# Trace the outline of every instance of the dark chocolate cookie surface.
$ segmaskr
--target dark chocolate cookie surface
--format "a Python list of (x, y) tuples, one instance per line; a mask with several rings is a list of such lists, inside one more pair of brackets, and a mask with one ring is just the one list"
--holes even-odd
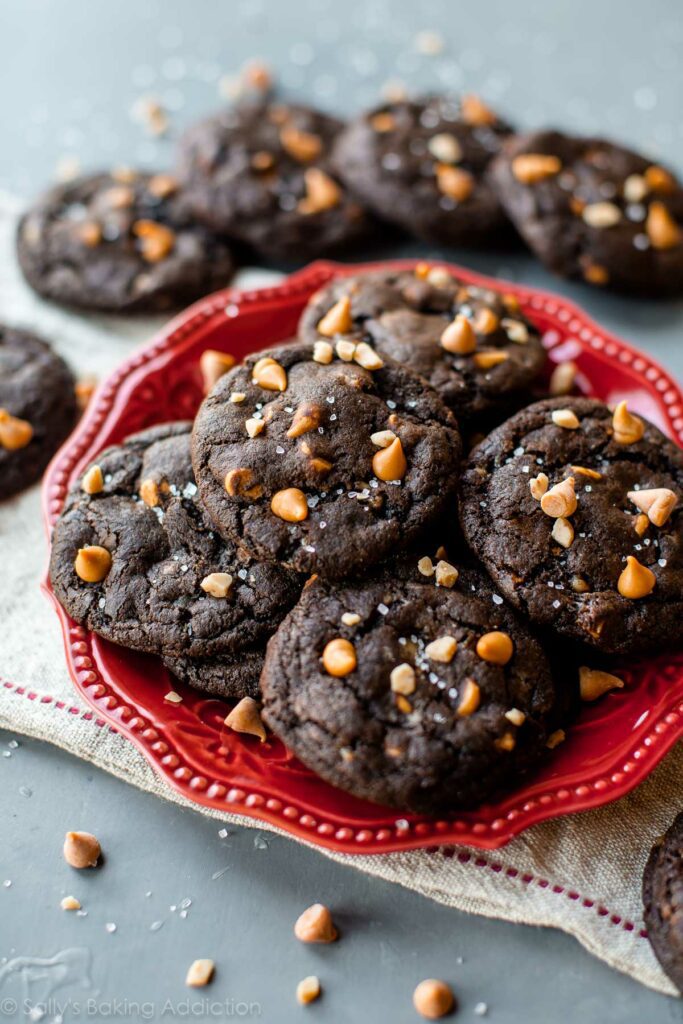
[(191, 217), (185, 198), (175, 179), (167, 174), (152, 175), (127, 171), (89, 176), (57, 187), (44, 194), (21, 219), (16, 240), (20, 265), (29, 283), (43, 296), (59, 303), (88, 309), (116, 312), (153, 312), (181, 306), (228, 284), (234, 269), (233, 258), (227, 243)]
[(378, 562), (403, 547), (448, 510), (455, 516), (454, 500), (461, 444), (454, 418), (431, 388), (413, 373), (392, 363), (385, 366), (370, 346), (323, 342), (312, 345), (298, 342), (256, 354), (221, 378), (200, 407), (193, 430), (193, 461), (199, 490), (207, 511), (223, 534), (261, 558), (273, 560), (300, 571), (342, 577)]
[(228, 109), (191, 127), (181, 143), (180, 173), (194, 213), (215, 230), (246, 243), (265, 256), (278, 260), (302, 262), (342, 247), (365, 234), (369, 225), (365, 213), (335, 176), (329, 160), (330, 149), (342, 126), (337, 119), (307, 107), (265, 102), (246, 102)]
[(77, 414), (74, 379), (67, 365), (47, 344), (30, 333), (0, 325), (0, 500), (22, 490), (40, 477), (52, 456), (74, 425)]
[(312, 297), (301, 318), (299, 330), (302, 340), (313, 341), (331, 333), (325, 316), (338, 303), (340, 335), (371, 344), (381, 355), (408, 367), (429, 381), (462, 425), (477, 426), (499, 422), (521, 405), (531, 401), (531, 390), (547, 360), (538, 331), (520, 314), (517, 298), (461, 282), (443, 266), (420, 264), (415, 271), (375, 271), (352, 277), (340, 277)]
[(648, 294), (680, 294), (683, 290), (683, 189), (672, 174), (639, 154), (601, 139), (568, 136), (552, 130), (512, 137), (491, 166), (490, 178), (506, 211), (525, 241), (547, 267), (562, 276), (578, 277), (593, 285)]
[(544, 756), (555, 704), (555, 689), (543, 650), (510, 608), (493, 600), (493, 589), (483, 575), (468, 569), (449, 587), (436, 585), (414, 569), (410, 580), (403, 571), (336, 587), (318, 580), (305, 589), (299, 602), (269, 642), (261, 683), (266, 723), (305, 764), (334, 785), (363, 798), (417, 812), (434, 812), (474, 806), (492, 797)]
[(683, 995), (683, 812), (675, 820), (669, 829), (653, 847), (646, 865), (643, 878), (643, 890), (644, 917), (650, 943), (662, 967)]
[[(260, 564), (219, 536), (199, 504), (190, 459), (190, 423), (175, 423), (153, 428), (103, 452), (94, 467), (90, 467), (71, 492), (53, 533), (50, 576), (56, 597), (77, 622), (122, 646), (162, 655), (174, 672), (194, 685), (230, 696), (239, 696), (253, 688), (260, 664), (253, 658), (299, 595), (300, 580), (276, 566)], [(191, 659), (219, 659), (205, 673)], [(220, 658), (230, 670), (220, 673)], [(212, 685), (201, 686), (205, 675)]]
[(588, 398), (563, 398), (539, 402), (523, 410), (492, 432), (470, 455), (461, 483), (460, 521), (469, 546), (486, 567), (499, 591), (535, 622), (588, 643), (608, 653), (633, 653), (682, 642), (683, 634), (683, 453), (654, 426), (627, 411), (621, 402), (612, 413), (602, 402)]
[(349, 187), (367, 207), (385, 219), (432, 243), (465, 245), (482, 243), (507, 225), (496, 195), (485, 177), (486, 168), (511, 129), (475, 97), (463, 97), (461, 101), (441, 96), (428, 96), (420, 99), (386, 103), (352, 121), (340, 136), (334, 148), (333, 157), (340, 174)]

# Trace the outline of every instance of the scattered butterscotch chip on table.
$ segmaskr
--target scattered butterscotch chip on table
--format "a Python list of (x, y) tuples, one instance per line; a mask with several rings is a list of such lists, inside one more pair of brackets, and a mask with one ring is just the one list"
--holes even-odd
[(191, 987), (204, 987), (209, 984), (213, 977), (215, 972), (215, 964), (213, 960), (207, 958), (205, 959), (196, 959), (190, 966), (187, 973), (185, 981), (186, 986)]
[(70, 831), (66, 833), (63, 849), (64, 858), (71, 867), (82, 869), (96, 866), (101, 854), (101, 848), (98, 839), (91, 833), (80, 831)]
[(320, 943), (325, 944), (333, 942), (338, 938), (338, 933), (334, 925), (331, 914), (328, 908), (322, 904), (316, 903), (307, 908), (298, 918), (294, 927), (294, 933), (297, 939), (304, 943)]
[(452, 1012), (455, 1005), (455, 999), (452, 989), (446, 982), (435, 979), (426, 979), (418, 984), (413, 995), (413, 1003), (416, 1010), (423, 1018), (430, 1020), (437, 1020)]

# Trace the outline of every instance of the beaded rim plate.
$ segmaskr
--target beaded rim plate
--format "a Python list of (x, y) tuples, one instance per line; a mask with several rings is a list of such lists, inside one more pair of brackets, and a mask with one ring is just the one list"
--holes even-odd
[[(624, 689), (582, 709), (566, 740), (522, 786), (495, 803), (441, 818), (409, 815), (363, 801), (330, 786), (307, 769), (273, 736), (266, 743), (233, 733), (222, 724), (230, 705), (175, 683), (157, 659), (118, 647), (76, 625), (56, 602), (46, 576), (42, 586), (53, 601), (62, 626), (68, 666), (76, 688), (105, 721), (130, 739), (169, 785), (197, 804), (267, 822), (312, 843), (345, 853), (378, 853), (457, 843), (484, 849), (498, 848), (535, 823), (612, 802), (642, 782), (683, 733), (683, 651), (623, 667)], [(130, 357), (100, 387), (80, 425), (51, 463), (44, 480), (43, 507), (48, 534), (59, 514), (71, 482), (104, 447), (154, 423), (193, 416), (202, 395), (198, 359), (205, 347), (228, 351), (238, 358), (292, 336), (302, 308), (313, 292), (334, 277), (368, 269), (413, 269), (417, 261), (395, 261), (359, 266), (317, 262), (274, 287), (250, 291), (228, 289), (205, 298), (169, 323), (152, 341)], [(650, 358), (602, 330), (574, 305), (557, 296), (489, 278), (449, 264), (465, 282), (516, 294), (523, 312), (540, 327), (551, 361), (575, 360), (581, 389), (612, 403), (624, 399), (683, 446), (683, 396), (672, 378)], [(183, 696), (180, 704), (166, 702), (165, 696), (172, 688)]]

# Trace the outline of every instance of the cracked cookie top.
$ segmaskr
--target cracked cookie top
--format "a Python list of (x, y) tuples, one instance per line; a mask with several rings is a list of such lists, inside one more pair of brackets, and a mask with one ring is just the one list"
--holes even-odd
[(51, 189), (38, 199), (22, 218), (17, 231), (17, 248), (20, 265), (31, 286), (48, 299), (81, 308), (117, 312), (159, 311), (181, 306), (228, 284), (234, 268), (233, 257), (227, 242), (191, 218), (186, 199), (175, 178), (167, 174), (151, 175), (126, 169), (84, 177)]
[[(199, 504), (190, 458), (190, 423), (183, 422), (154, 427), (104, 451), (75, 484), (54, 530), (49, 577), (58, 600), (76, 621), (111, 641), (137, 650), (161, 654), (176, 673), (201, 688), (236, 696), (255, 683), (266, 639), (297, 598), (301, 580), (279, 567), (257, 562), (244, 551), (221, 538)], [(214, 665), (205, 678), (192, 659), (223, 658), (223, 666), (237, 665), (234, 675), (219, 673)], [(252, 653), (260, 655), (254, 664)]]
[(300, 759), (329, 782), (360, 797), (419, 813), (469, 807), (488, 799), (540, 759), (561, 738), (553, 722), (556, 694), (548, 663), (539, 644), (479, 571), (450, 569), (448, 577), (424, 576), (426, 556), (358, 583), (335, 586), (318, 579), (304, 590), (300, 600), (269, 643), (261, 681), (265, 721)]
[(460, 521), (468, 544), (487, 569), (501, 593), (537, 623), (586, 642), (608, 653), (630, 653), (680, 642), (683, 635), (683, 453), (654, 426), (629, 411), (624, 401), (611, 410), (597, 399), (563, 398), (539, 402), (526, 408), (496, 429), (470, 454), (461, 483)]
[(223, 375), (200, 407), (193, 430), (193, 463), (202, 500), (221, 533), (256, 555), (301, 571), (344, 577), (378, 562), (402, 548), (449, 509), (453, 517), (461, 443), (455, 421), (436, 393), (408, 369), (384, 362), (368, 344), (339, 338), (334, 345), (325, 339), (314, 344), (294, 343), (249, 356), (242, 365)]
[(370, 343), (382, 357), (394, 360), (418, 373), (432, 385), (463, 426), (480, 427), (493, 425), (530, 400), (530, 392), (547, 360), (538, 331), (521, 313), (517, 297), (462, 282), (443, 265), (422, 263), (413, 270), (376, 271), (335, 280), (312, 297), (302, 315), (299, 327), (300, 337), (306, 341), (340, 336)]

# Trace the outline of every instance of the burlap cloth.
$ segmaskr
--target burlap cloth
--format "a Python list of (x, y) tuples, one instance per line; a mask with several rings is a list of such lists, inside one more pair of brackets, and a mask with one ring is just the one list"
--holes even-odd
[[(648, 780), (631, 795), (604, 809), (564, 818), (531, 829), (497, 853), (483, 854), (464, 848), (371, 856), (346, 856), (323, 851), (324, 855), (381, 878), (401, 884), (442, 903), (470, 912), (529, 924), (555, 926), (573, 935), (591, 952), (620, 971), (663, 993), (675, 992), (658, 965), (642, 932), (640, 885), (643, 866), (652, 843), (682, 807), (683, 745), (679, 744)], [(0, 656), (0, 726), (53, 743), (128, 782), (176, 803), (186, 802), (160, 780), (134, 746), (95, 717), (81, 702), (68, 677), (57, 619), (38, 587), (47, 554), (38, 486), (0, 507), (0, 621), (2, 625)], [(78, 375), (94, 374), (101, 378), (159, 326), (159, 322), (72, 315), (39, 301), (21, 281), (12, 250), (17, 203), (0, 195), (0, 320), (41, 332), (66, 357)], [(258, 271), (241, 276), (251, 287), (273, 277)], [(200, 812), (248, 826), (246, 819), (197, 808)]]

